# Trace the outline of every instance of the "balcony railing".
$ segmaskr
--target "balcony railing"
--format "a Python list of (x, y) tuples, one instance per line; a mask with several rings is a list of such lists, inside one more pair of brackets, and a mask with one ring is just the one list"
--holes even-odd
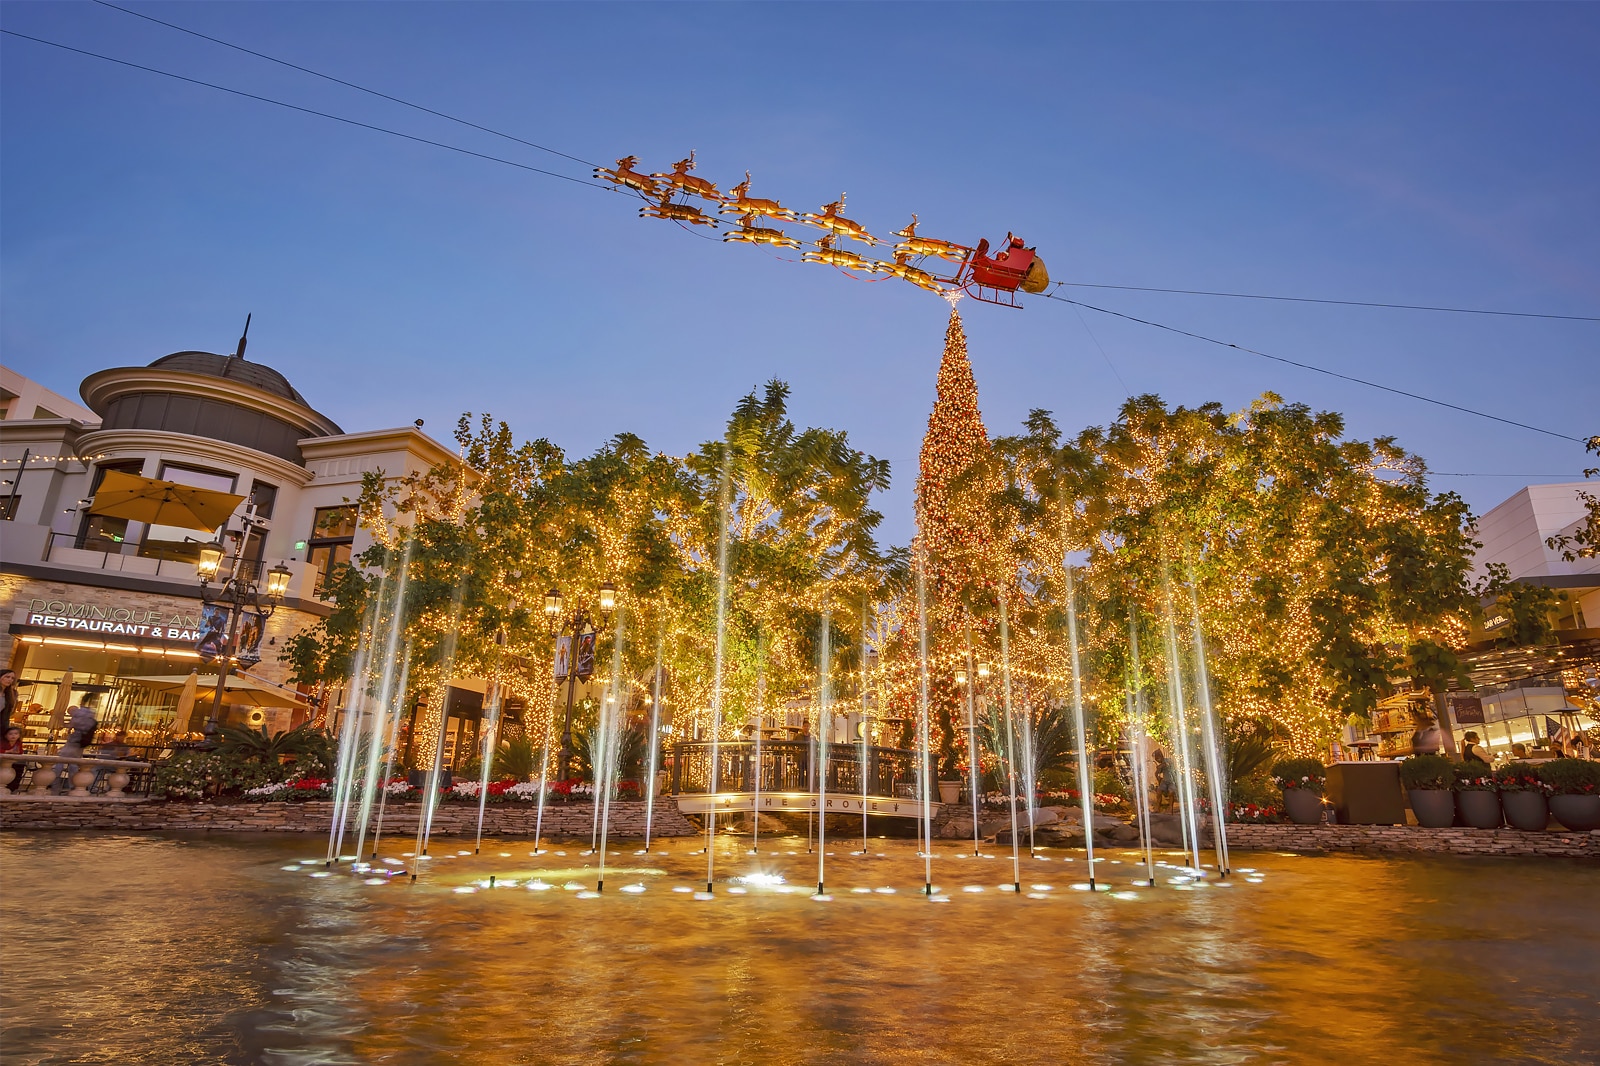
[[(107, 570), (197, 581), (194, 553), (169, 547), (171, 542), (158, 541), (152, 545), (140, 540), (113, 541), (108, 539), (80, 538), (77, 533), (52, 531), (47, 536), (42, 561), (79, 568)], [(251, 581), (261, 581), (267, 567), (265, 560), (244, 560), (239, 565), (240, 578)]]

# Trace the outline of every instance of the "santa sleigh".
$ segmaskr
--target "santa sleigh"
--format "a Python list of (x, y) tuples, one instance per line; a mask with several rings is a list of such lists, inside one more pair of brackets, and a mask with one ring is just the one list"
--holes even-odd
[(1008, 233), (1004, 249), (992, 256), (988, 255), (990, 246), (986, 239), (982, 240), (963, 263), (959, 276), (959, 283), (964, 291), (975, 299), (1003, 306), (1022, 307), (1017, 298), (1018, 291), (1033, 294), (1043, 293), (1049, 287), (1049, 277), (1044, 262), (1038, 257), (1034, 248), (1026, 247), (1022, 239)]

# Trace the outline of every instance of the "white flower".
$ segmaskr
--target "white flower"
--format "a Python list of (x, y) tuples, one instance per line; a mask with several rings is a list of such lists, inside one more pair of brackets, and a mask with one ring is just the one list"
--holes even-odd
[(408, 781), (404, 780), (397, 780), (390, 782), (384, 786), (384, 791), (391, 795), (403, 795), (409, 793), (412, 789)]
[(244, 796), (263, 797), (274, 795), (291, 787), (290, 782), (279, 782), (266, 784), (245, 790)]
[(475, 781), (456, 781), (451, 785), (451, 794), (461, 797), (476, 798), (479, 791), (479, 783)]

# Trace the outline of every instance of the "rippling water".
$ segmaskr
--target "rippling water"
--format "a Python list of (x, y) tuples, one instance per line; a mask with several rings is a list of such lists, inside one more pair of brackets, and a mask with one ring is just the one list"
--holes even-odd
[[(0, 993), (0, 1058), (8, 1063), (953, 1063), (1543, 1063), (1600, 1061), (1600, 868), (1564, 862), (1445, 858), (1304, 857), (1239, 853), (1259, 874), (1224, 887), (1133, 889), (1132, 853), (1112, 853), (1098, 874), (1121, 890), (1116, 897), (1071, 889), (1085, 878), (1081, 853), (1050, 851), (1022, 865), (1025, 898), (998, 889), (1011, 881), (1010, 857), (958, 858), (953, 847), (934, 863), (942, 904), (921, 899), (922, 864), (912, 843), (878, 839), (864, 858), (839, 841), (828, 864), (830, 903), (807, 899), (817, 868), (802, 839), (764, 840), (760, 859), (744, 855), (748, 840), (722, 839), (716, 899), (696, 900), (705, 872), (697, 842), (667, 841), (664, 855), (617, 851), (601, 898), (583, 898), (566, 883), (593, 884), (593, 860), (575, 847), (533, 858), (527, 840), (486, 841), (482, 856), (443, 857), (460, 845), (444, 839), (416, 885), (401, 876), (373, 886), (347, 872), (317, 878), (322, 841), (265, 836), (131, 836), (8, 832), (0, 840), (0, 916), (8, 941)], [(740, 896), (724, 878), (758, 872), (787, 877), (792, 891), (753, 886)]]

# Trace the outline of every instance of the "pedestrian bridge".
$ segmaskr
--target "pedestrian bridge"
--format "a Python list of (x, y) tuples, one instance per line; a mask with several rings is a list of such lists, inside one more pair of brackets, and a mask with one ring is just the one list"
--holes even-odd
[[(918, 753), (912, 750), (863, 744), (829, 743), (825, 748), (814, 740), (773, 740), (675, 744), (669, 752), (667, 796), (675, 800), (683, 813), (826, 813), (911, 818), (922, 818), (923, 804), (919, 796)], [(929, 808), (936, 813), (941, 804), (932, 802)]]

